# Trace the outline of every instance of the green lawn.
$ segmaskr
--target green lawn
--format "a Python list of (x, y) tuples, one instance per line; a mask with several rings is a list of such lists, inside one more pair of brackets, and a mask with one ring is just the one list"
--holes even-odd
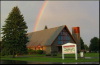
[[(85, 53), (85, 57), (99, 57), (99, 53)], [(65, 57), (75, 57), (75, 54), (65, 54)], [(62, 57), (62, 55), (60, 54), (58, 54), (58, 57)], [(80, 57), (80, 54), (78, 54), (78, 57)]]
[[(28, 57), (22, 57), (10, 58), (13, 56), (9, 55), (11, 56), (2, 56), (1, 59), (8, 60), (15, 60), (26, 61), (30, 61), (43, 62), (99, 62), (99, 59), (88, 59), (78, 58), (78, 60), (75, 60), (75, 58), (64, 58), (66, 59), (62, 60), (62, 56), (61, 54), (56, 55), (58, 56), (50, 57), (46, 57), (45, 54), (39, 55), (40, 54), (37, 54), (33, 55), (23, 55)], [(85, 57), (99, 57), (99, 53), (87, 53), (86, 52)], [(65, 55), (65, 57), (74, 57), (74, 54), (67, 54), (69, 55)], [(57, 58), (57, 57), (61, 57), (61, 58)], [(79, 54), (78, 55), (79, 57)]]

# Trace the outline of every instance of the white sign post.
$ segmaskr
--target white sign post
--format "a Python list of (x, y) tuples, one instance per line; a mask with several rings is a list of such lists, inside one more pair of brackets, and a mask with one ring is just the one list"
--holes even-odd
[(77, 45), (74, 43), (69, 43), (62, 45), (62, 58), (64, 61), (64, 54), (75, 54), (75, 58), (77, 61)]

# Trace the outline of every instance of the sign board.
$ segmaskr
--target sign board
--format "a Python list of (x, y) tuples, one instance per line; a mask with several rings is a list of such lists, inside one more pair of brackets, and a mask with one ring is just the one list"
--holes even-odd
[(64, 59), (64, 54), (75, 54), (76, 61), (77, 59), (77, 47), (75, 43), (67, 43), (63, 45), (62, 46), (62, 59)]
[(70, 45), (68, 46), (63, 46), (63, 53), (66, 54), (71, 54), (75, 53), (75, 45)]

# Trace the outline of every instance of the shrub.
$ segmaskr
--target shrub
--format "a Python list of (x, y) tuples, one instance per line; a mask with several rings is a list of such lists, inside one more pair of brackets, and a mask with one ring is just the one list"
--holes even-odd
[(52, 56), (57, 56), (57, 54), (53, 54)]
[(53, 51), (51, 52), (52, 56), (57, 56), (57, 51)]
[(29, 54), (33, 54), (34, 52), (34, 50), (30, 49), (27, 50)]
[(17, 53), (17, 55), (23, 55), (23, 53)]
[(33, 54), (36, 54), (36, 50), (33, 50)]
[(1, 52), (1, 56), (10, 55), (9, 51), (7, 51), (4, 49), (2, 49)]
[(39, 54), (43, 54), (43, 50), (37, 50), (36, 53)]
[(83, 52), (86, 53), (86, 51)]
[(51, 56), (51, 54), (46, 54), (46, 56)]
[(78, 55), (80, 52), (78, 49), (77, 51)]
[(1, 56), (5, 56), (5, 54), (2, 50), (0, 53)]

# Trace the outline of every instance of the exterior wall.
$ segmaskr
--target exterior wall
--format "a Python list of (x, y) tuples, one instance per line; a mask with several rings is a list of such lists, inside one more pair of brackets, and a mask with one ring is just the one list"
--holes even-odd
[(45, 54), (50, 54), (51, 52), (51, 46), (43, 46), (42, 48), (32, 47), (27, 49), (38, 50), (43, 50)]
[[(61, 54), (62, 50), (62, 45), (64, 44), (60, 45), (58, 43), (58, 37), (57, 37), (51, 46), (51, 53), (53, 51), (57, 51), (59, 53), (60, 52)], [(69, 36), (69, 42), (71, 43), (75, 43), (71, 36), (68, 34)], [(68, 32), (68, 31), (67, 30), (67, 32)]]
[(44, 45), (43, 50), (45, 54), (50, 54), (51, 52), (51, 46), (45, 46)]
[[(58, 43), (58, 39), (56, 37), (56, 39), (52, 45), (51, 48), (51, 52), (54, 51), (58, 52), (59, 54), (58, 45), (57, 47)], [(69, 37), (70, 43), (75, 43), (71, 37), (72, 36)], [(61, 47), (61, 46), (60, 45), (60, 47)], [(61, 48), (61, 50), (62, 50), (62, 49)]]
[(71, 37), (70, 35), (69, 37), (70, 43), (75, 43)]
[(57, 38), (51, 46), (51, 52), (55, 51), (58, 52), (58, 46), (57, 48), (58, 43), (58, 39)]
[[(56, 52), (59, 52), (59, 50), (62, 50), (62, 48), (61, 48), (63, 44), (65, 44), (65, 42), (63, 44), (58, 44), (58, 40), (59, 40), (58, 37), (55, 39), (51, 46), (44, 46), (41, 48), (34, 47), (30, 49), (33, 49), (33, 50), (43, 50), (45, 54), (50, 54), (52, 52), (56, 51)], [(66, 28), (64, 28), (65, 29), (65, 35), (64, 36), (66, 35), (67, 32), (69, 39), (67, 40), (67, 42), (70, 42), (70, 43), (75, 43), (71, 36), (69, 35), (69, 33)], [(61, 40), (61, 41), (66, 41), (66, 39), (65, 40)], [(62, 30), (64, 32), (63, 30)], [(58, 35), (59, 36), (59, 35)], [(60, 35), (61, 36), (61, 35)]]

